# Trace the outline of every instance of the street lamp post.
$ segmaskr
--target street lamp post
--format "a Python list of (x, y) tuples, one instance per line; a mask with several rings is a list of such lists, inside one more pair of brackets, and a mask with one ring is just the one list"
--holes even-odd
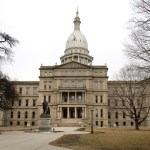
[(91, 134), (93, 134), (93, 108), (91, 111)]

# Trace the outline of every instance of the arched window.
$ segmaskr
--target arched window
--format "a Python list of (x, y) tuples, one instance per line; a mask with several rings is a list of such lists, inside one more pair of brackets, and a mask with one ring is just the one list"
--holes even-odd
[(35, 112), (32, 112), (32, 118), (35, 118)]
[(18, 118), (20, 118), (20, 111), (18, 111)]
[(25, 114), (25, 118), (28, 118), (28, 112), (26, 110)]

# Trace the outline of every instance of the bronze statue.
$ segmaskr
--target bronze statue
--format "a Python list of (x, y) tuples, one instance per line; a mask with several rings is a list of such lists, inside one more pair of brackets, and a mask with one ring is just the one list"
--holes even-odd
[(48, 104), (46, 100), (44, 100), (43, 104), (42, 102), (43, 108), (43, 113), (46, 114), (47, 110)]
[(48, 106), (46, 113), (46, 114), (50, 114), (50, 108)]

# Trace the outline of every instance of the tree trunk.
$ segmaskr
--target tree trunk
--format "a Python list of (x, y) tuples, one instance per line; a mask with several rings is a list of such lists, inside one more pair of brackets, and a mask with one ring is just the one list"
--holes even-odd
[(135, 129), (138, 130), (139, 130), (139, 126), (138, 121), (135, 121)]

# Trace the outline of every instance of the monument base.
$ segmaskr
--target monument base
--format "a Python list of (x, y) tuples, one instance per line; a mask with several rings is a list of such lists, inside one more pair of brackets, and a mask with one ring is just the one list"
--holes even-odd
[(39, 131), (42, 132), (46, 132), (51, 131), (50, 119), (50, 115), (48, 114), (41, 114), (39, 121)]

